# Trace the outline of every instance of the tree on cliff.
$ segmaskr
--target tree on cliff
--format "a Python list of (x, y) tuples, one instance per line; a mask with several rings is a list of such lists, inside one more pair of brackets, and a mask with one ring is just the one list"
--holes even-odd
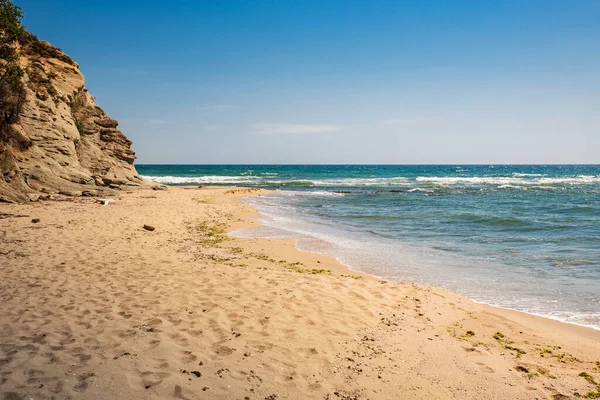
[(25, 31), (21, 21), (23, 15), (20, 7), (16, 6), (9, 0), (0, 0), (0, 142), (7, 142), (9, 130), (9, 125), (16, 122), (25, 99), (25, 90), (22, 81), (23, 71), (18, 64), (19, 55), (17, 51), (17, 43), (22, 37)]
[(21, 20), (23, 16), (21, 8), (15, 5), (9, 0), (0, 0), (0, 26), (2, 33), (2, 37), (0, 37), (0, 42), (3, 46), (7, 42), (12, 42), (17, 41), (24, 32), (24, 28), (21, 24)]

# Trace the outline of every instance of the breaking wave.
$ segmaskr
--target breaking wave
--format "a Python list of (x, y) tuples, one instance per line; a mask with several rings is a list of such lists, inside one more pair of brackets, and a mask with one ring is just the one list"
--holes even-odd
[(421, 176), (411, 179), (404, 177), (378, 178), (353, 178), (331, 179), (304, 179), (300, 180), (288, 179), (275, 179), (265, 176), (242, 175), (238, 176), (142, 176), (149, 180), (166, 184), (242, 184), (300, 186), (327, 186), (352, 187), (371, 186), (375, 187), (384, 186), (407, 186), (417, 182), (438, 185), (497, 185), (502, 188), (509, 188), (518, 186), (567, 185), (581, 185), (600, 184), (600, 176), (586, 175), (571, 177), (542, 177), (537, 174), (530, 174), (526, 177), (519, 176), (507, 177), (453, 177)]

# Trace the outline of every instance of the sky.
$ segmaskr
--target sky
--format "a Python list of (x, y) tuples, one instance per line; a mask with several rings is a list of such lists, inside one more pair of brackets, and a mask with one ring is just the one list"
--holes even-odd
[(381, 164), (600, 163), (600, 0), (410, 0), (268, 1), (14, 0), (25, 11), (24, 23), (32, 33), (62, 49), (79, 63), (90, 92), (111, 117), (120, 121), (120, 129), (133, 141), (139, 164), (150, 163), (376, 163)]

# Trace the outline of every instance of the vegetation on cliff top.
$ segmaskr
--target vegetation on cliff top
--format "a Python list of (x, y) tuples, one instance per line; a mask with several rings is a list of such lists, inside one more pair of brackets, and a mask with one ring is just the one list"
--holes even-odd
[(16, 122), (25, 99), (25, 90), (22, 81), (23, 71), (18, 64), (19, 54), (17, 48), (17, 44), (23, 35), (25, 30), (21, 23), (22, 15), (22, 11), (19, 7), (14, 5), (10, 0), (0, 0), (0, 143), (6, 142), (7, 138), (9, 125)]
[[(0, 143), (7, 143), (10, 138), (10, 125), (18, 121), (26, 95), (23, 79), (25, 72), (18, 64), (20, 54), (57, 59), (77, 67), (76, 63), (59, 49), (46, 42), (40, 41), (37, 37), (26, 30), (22, 23), (23, 13), (21, 8), (15, 5), (9, 0), (0, 0)], [(48, 93), (52, 94), (50, 89)]]

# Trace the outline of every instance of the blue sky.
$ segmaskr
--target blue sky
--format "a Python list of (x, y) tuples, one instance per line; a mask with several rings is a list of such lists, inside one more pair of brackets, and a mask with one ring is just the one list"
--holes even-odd
[(119, 119), (121, 128), (132, 141), (141, 163), (600, 163), (600, 0), (354, 1), (261, 1), (15, 0), (24, 10), (27, 29), (64, 50), (79, 63), (91, 93), (112, 118)]

